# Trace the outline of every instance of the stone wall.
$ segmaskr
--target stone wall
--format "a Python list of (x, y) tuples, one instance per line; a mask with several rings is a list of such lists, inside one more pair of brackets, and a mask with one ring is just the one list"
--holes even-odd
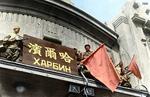
[(82, 31), (78, 29), (71, 27), (68, 24), (68, 27), (66, 27), (63, 25), (59, 24), (59, 20), (53, 21), (48, 21), (43, 19), (27, 15), (20, 14), (14, 13), (12, 13), (0, 12), (0, 30), (1, 28), (0, 35), (1, 35), (0, 39), (3, 39), (4, 36), (8, 34), (8, 33), (12, 31), (13, 27), (18, 26), (20, 26), (21, 30), (21, 31), (20, 35), (27, 34), (38, 38), (43, 39), (44, 36), (51, 38), (57, 39), (61, 41), (63, 46), (64, 45), (73, 48), (77, 48), (82, 51), (84, 51), (84, 45), (86, 44), (90, 44), (92, 48), (92, 50), (94, 50), (98, 47), (99, 43), (99, 42), (88, 35)]
[[(94, 51), (97, 49), (100, 43), (100, 42), (89, 35), (85, 32), (77, 28), (76, 27), (59, 20), (51, 17), (49, 21), (33, 16), (23, 14), (11, 13), (4, 12), (0, 12), (0, 37), (1, 35), (0, 40), (4, 38), (4, 36), (8, 35), (12, 30), (13, 32), (13, 27), (18, 26), (20, 26), (21, 30), (19, 34), (21, 35), (26, 34), (42, 39), (45, 37), (59, 40), (62, 44), (63, 45), (72, 48), (77, 48), (79, 51), (84, 52), (84, 45), (86, 44), (90, 44), (91, 46), (91, 50)], [(114, 47), (112, 51), (112, 49), (108, 48), (108, 50), (110, 54), (113, 58), (114, 63), (117, 64), (119, 63), (120, 59), (120, 58), (117, 48), (116, 51)]]

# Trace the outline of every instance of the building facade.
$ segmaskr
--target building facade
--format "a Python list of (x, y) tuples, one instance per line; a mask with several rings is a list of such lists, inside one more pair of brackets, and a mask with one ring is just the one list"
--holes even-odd
[(122, 59), (125, 66), (128, 66), (129, 62), (130, 64), (131, 59), (133, 56), (134, 55), (136, 56), (138, 65), (140, 69), (142, 75), (142, 79), (140, 80), (139, 80), (131, 74), (131, 82), (133, 86), (133, 88), (143, 90), (150, 91), (150, 81), (149, 72), (150, 56), (149, 39), (150, 27), (149, 23), (150, 17), (149, 10), (150, 12), (150, 5), (146, 2), (143, 1), (129, 0), (122, 9), (119, 15), (114, 18), (108, 25), (110, 27), (118, 34), (119, 34), (118, 42), (120, 46), (121, 59)]
[[(85, 44), (90, 44), (93, 51), (98, 47), (100, 43), (105, 43), (107, 47), (109, 53), (112, 57), (114, 63), (117, 64), (122, 60), (120, 59), (119, 46), (117, 42), (118, 36), (115, 32), (103, 24), (87, 14), (71, 5), (66, 3), (62, 1), (57, 0), (1, 0), (0, 3), (0, 35), (1, 41), (6, 36), (13, 30), (16, 25), (20, 27), (20, 31), (19, 35), (23, 36), (25, 34), (29, 35), (36, 38), (49, 41), (69, 48), (76, 48), (83, 53)], [(86, 85), (84, 79), (79, 75), (73, 75), (52, 70), (48, 70), (45, 68), (36, 67), (29, 64), (25, 64), (20, 62), (16, 62), (8, 61), (0, 58), (0, 97), (12, 97), (10, 96), (22, 97), (55, 97), (81, 96), (85, 96), (82, 88)], [(115, 92), (115, 93), (110, 92), (107, 88), (103, 86), (98, 82), (92, 79), (88, 79), (88, 87), (93, 89), (88, 90), (89, 96), (100, 97), (98, 96), (106, 97), (104, 96), (113, 97), (146, 97), (148, 96), (146, 91), (140, 91), (129, 88), (126, 88), (119, 86)], [(77, 88), (71, 87), (70, 84), (77, 86)]]
[(72, 0), (62, 0), (65, 2), (71, 4), (73, 4)]

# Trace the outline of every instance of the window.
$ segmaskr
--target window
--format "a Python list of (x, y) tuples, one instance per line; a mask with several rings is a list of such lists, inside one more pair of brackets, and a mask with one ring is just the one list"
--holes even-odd
[(148, 40), (147, 41), (149, 48), (150, 50), (150, 37), (146, 39)]
[(148, 5), (148, 2), (142, 2), (142, 5)]
[(146, 9), (145, 13), (148, 15), (149, 15), (150, 11), (150, 9)]
[(43, 36), (45, 37), (42, 39), (56, 44), (57, 44), (61, 45), (62, 43), (60, 40), (48, 37)]
[(146, 41), (149, 47), (150, 50), (150, 29), (146, 28), (144, 29), (143, 30), (146, 38), (145, 43)]

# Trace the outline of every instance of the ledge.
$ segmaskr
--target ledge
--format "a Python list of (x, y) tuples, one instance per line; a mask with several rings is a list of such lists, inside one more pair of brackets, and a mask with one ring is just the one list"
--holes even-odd
[[(63, 73), (56, 71), (52, 70), (44, 69), (30, 65), (14, 62), (9, 61), (1, 59), (0, 60), (0, 68), (5, 69), (16, 71), (23, 72), (25, 73), (37, 75), (45, 77), (59, 80), (64, 81), (65, 81), (78, 84), (83, 85), (85, 85), (84, 79), (82, 77), (69, 74)], [(121, 93), (134, 96), (139, 97), (141, 97), (141, 95), (144, 95), (144, 97), (148, 97), (149, 94), (147, 93), (149, 92), (136, 90), (135, 89), (127, 88), (119, 86), (116, 90), (115, 92), (120, 93)], [(103, 86), (99, 83), (91, 79), (88, 79), (89, 83), (88, 85), (91, 87), (104, 89), (107, 90), (108, 90), (107, 88)]]

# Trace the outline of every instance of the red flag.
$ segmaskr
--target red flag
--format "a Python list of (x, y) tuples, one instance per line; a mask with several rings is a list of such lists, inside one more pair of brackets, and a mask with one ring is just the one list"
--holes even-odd
[(104, 45), (101, 45), (100, 47), (87, 58), (80, 63), (83, 63), (85, 65), (90, 72), (91, 74), (92, 75), (101, 82), (109, 88), (112, 92), (116, 90), (114, 89), (116, 89), (118, 85), (120, 80), (118, 75), (117, 74), (117, 73), (113, 64), (107, 53), (107, 51)]
[(134, 55), (129, 66), (129, 71), (133, 73), (137, 78), (141, 79), (142, 78), (137, 64), (136, 61), (135, 57)]

